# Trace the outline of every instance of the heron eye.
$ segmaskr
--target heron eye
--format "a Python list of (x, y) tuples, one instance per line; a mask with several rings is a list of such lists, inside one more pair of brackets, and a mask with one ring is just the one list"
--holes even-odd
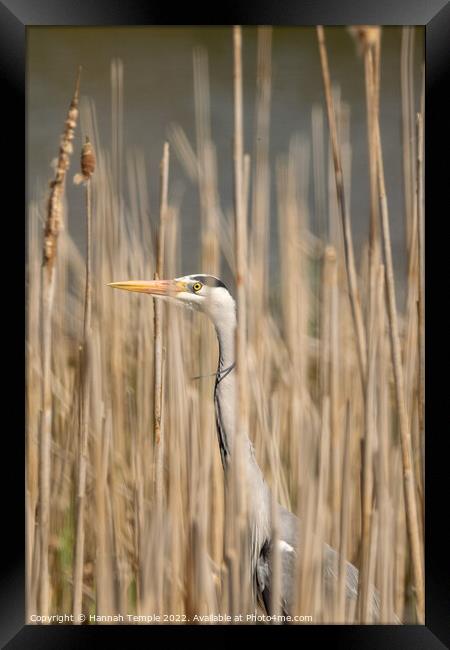
[(200, 291), (201, 287), (202, 289), (202, 284), (199, 282), (195, 282), (193, 286), (193, 290), (196, 292)]

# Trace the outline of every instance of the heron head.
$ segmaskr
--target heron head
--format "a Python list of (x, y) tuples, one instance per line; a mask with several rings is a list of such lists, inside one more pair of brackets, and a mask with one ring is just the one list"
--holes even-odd
[(220, 317), (226, 307), (234, 308), (234, 301), (225, 285), (220, 279), (208, 274), (193, 274), (169, 280), (137, 281), (114, 282), (108, 285), (114, 288), (144, 293), (186, 306), (192, 309), (206, 313), (215, 321)]

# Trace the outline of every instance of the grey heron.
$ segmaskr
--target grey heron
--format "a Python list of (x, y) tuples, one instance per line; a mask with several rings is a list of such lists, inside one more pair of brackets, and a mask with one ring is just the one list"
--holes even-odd
[[(229, 471), (235, 437), (236, 378), (235, 367), (235, 332), (237, 324), (235, 301), (225, 285), (219, 278), (205, 274), (195, 274), (167, 280), (113, 282), (109, 286), (114, 288), (144, 293), (179, 303), (206, 314), (214, 325), (219, 345), (219, 358), (214, 390), (214, 398), (217, 434), (222, 463), (225, 474)], [(252, 441), (245, 435), (244, 448), (244, 457), (250, 531), (252, 540), (251, 563), (252, 576), (259, 601), (269, 615), (271, 611), (272, 569), (274, 546), (272, 537), (271, 514), (272, 500), (271, 491), (256, 460)], [(280, 589), (281, 613), (287, 615), (291, 612), (294, 595), (295, 563), (300, 550), (301, 540), (300, 520), (282, 505), (277, 503), (277, 552), (280, 558)], [(337, 552), (327, 544), (323, 544), (324, 576), (326, 591), (336, 593), (338, 558)], [(347, 605), (355, 603), (358, 591), (358, 569), (347, 561), (345, 581)], [(373, 618), (377, 621), (379, 608), (377, 594), (373, 589), (371, 605)]]

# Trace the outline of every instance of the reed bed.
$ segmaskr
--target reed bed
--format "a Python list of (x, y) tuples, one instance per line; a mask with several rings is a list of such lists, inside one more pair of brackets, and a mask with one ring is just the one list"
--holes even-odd
[[(398, 312), (390, 243), (388, 211), (378, 110), (383, 101), (378, 80), (383, 70), (381, 30), (361, 27), (354, 31), (366, 86), (369, 195), (367, 207), (367, 238), (360, 270), (355, 265), (350, 212), (351, 162), (350, 113), (328, 63), (324, 30), (318, 28), (318, 48), (325, 82), (324, 104), (311, 107), (311, 134), (293, 134), (288, 150), (271, 167), (270, 146), (272, 33), (269, 27), (258, 28), (255, 125), (243, 124), (242, 43), (246, 33), (236, 26), (229, 40), (234, 53), (234, 161), (219, 160), (211, 127), (208, 56), (201, 48), (193, 52), (196, 141), (191, 143), (181, 125), (170, 125), (160, 170), (148, 167), (142, 152), (128, 147), (123, 135), (124, 68), (119, 60), (111, 61), (112, 125), (111, 142), (100, 142), (95, 102), (83, 96), (80, 105), (80, 138), (89, 137), (96, 159), (95, 173), (82, 173), (87, 215), (70, 213), (71, 219), (86, 220), (89, 235), (86, 256), (73, 243), (67, 224), (70, 209), (59, 195), (58, 213), (67, 226), (58, 230), (58, 248), (52, 249), (50, 281), (47, 256), (39, 274), (49, 215), (37, 198), (30, 204), (28, 224), (27, 302), (27, 617), (73, 613), (77, 622), (130, 622), (193, 623), (227, 621), (226, 616), (244, 615), (243, 622), (256, 622), (247, 555), (246, 496), (239, 453), (235, 458), (226, 490), (216, 437), (212, 397), (218, 350), (212, 325), (202, 316), (140, 295), (112, 291), (106, 284), (116, 280), (173, 277), (196, 271), (234, 275), (238, 311), (237, 364), (239, 392), (236, 431), (247, 431), (255, 447), (255, 454), (276, 499), (302, 518), (303, 546), (297, 562), (294, 614), (306, 623), (373, 623), (368, 605), (372, 584), (379, 590), (380, 622), (423, 623), (423, 468), (424, 464), (423, 317), (423, 100), (416, 106), (412, 82), (413, 34), (404, 27), (401, 65), (404, 150), (405, 246), (408, 256), (406, 312)], [(190, 181), (198, 188), (201, 209), (200, 258), (195, 269), (180, 268), (182, 205), (171, 190), (170, 161), (176, 155)], [(319, 538), (339, 550), (335, 598), (325, 597)], [(358, 598), (350, 612), (344, 600), (344, 558), (362, 570)], [(234, 196), (219, 196), (218, 176), (222, 164), (234, 165)], [(146, 180), (151, 173), (161, 177), (160, 214), (151, 212)], [(272, 223), (276, 223), (279, 251), (277, 266), (268, 266)], [(254, 150), (244, 151), (244, 128), (254, 131)], [(279, 558), (275, 557), (274, 609), (278, 608)], [(276, 186), (276, 212), (271, 214), (271, 176)], [(320, 224), (319, 236), (312, 234), (312, 220)], [(310, 185), (314, 194), (313, 209), (308, 208)], [(44, 301), (43, 319), (38, 318), (40, 301)]]

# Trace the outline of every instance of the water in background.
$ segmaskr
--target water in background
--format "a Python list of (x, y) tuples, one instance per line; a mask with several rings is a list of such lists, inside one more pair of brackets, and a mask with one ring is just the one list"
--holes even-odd
[[(101, 143), (109, 149), (111, 141), (111, 96), (110, 73), (111, 59), (119, 57), (124, 63), (124, 148), (141, 148), (146, 158), (152, 220), (157, 220), (159, 200), (159, 165), (169, 125), (179, 123), (195, 147), (195, 128), (192, 50), (198, 44), (206, 48), (209, 58), (212, 135), (218, 151), (220, 197), (224, 211), (233, 205), (233, 56), (231, 27), (108, 27), (92, 28), (30, 27), (27, 32), (28, 46), (27, 95), (28, 197), (45, 197), (52, 172), (49, 164), (55, 156), (78, 65), (83, 67), (81, 92), (95, 100)], [(273, 31), (272, 54), (272, 98), (270, 148), (272, 179), (272, 230), (274, 234), (271, 254), (276, 255), (276, 213), (275, 162), (278, 155), (287, 153), (291, 136), (296, 133), (311, 139), (311, 107), (318, 102), (325, 108), (316, 32), (312, 27), (276, 27)], [(357, 260), (368, 234), (369, 198), (365, 96), (363, 61), (355, 55), (355, 44), (344, 27), (325, 28), (332, 80), (340, 84), (343, 99), (351, 108), (352, 177), (350, 206)], [(402, 162), (400, 63), (401, 27), (383, 28), (381, 70), (381, 128), (396, 275), (400, 292), (404, 284), (405, 261)], [(186, 176), (176, 157), (172, 154), (170, 166), (170, 191), (182, 194), (181, 212), (183, 241), (180, 274), (198, 271), (200, 211), (198, 192)], [(253, 153), (256, 64), (256, 27), (243, 28), (244, 105), (245, 152)], [(70, 214), (70, 230), (78, 246), (84, 247), (84, 222), (81, 192), (72, 186), (71, 180), (78, 166), (76, 154), (69, 174), (67, 194)], [(415, 37), (415, 95), (418, 108), (424, 55), (423, 29), (417, 27)], [(310, 186), (311, 228), (320, 234), (320, 224), (314, 221), (312, 180)], [(74, 151), (80, 151), (81, 141), (78, 130)]]

